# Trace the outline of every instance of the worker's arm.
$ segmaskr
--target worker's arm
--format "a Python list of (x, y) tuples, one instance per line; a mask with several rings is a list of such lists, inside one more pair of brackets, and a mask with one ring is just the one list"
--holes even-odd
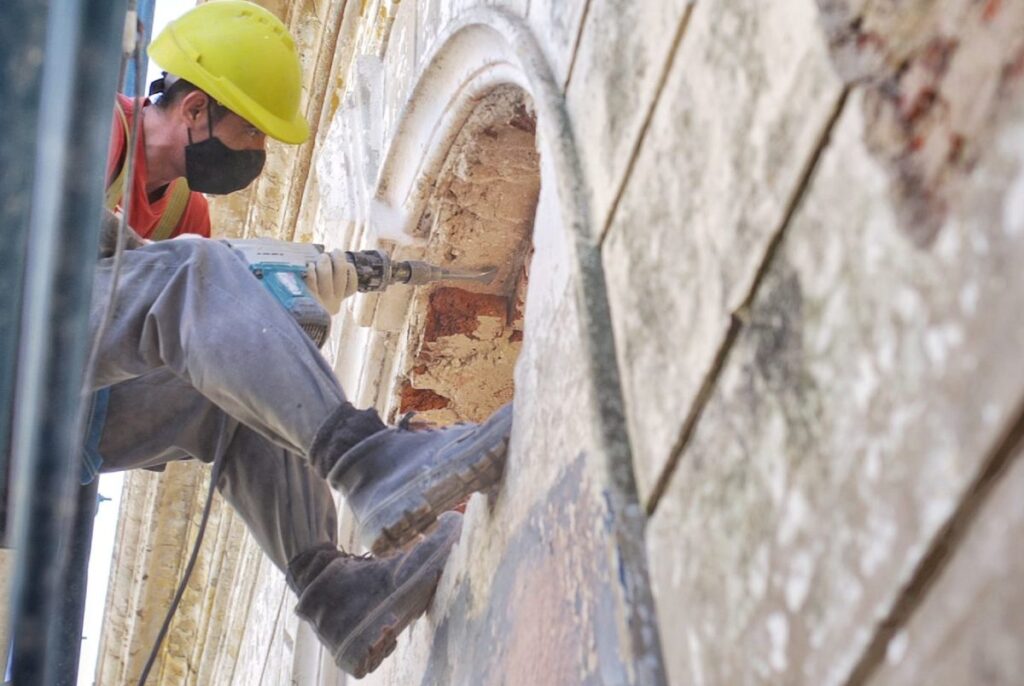
[(347, 257), (345, 251), (336, 250), (321, 254), (306, 272), (305, 279), (311, 292), (332, 316), (340, 312), (341, 301), (357, 292), (358, 276), (355, 267)]
[[(108, 257), (113, 255), (115, 251), (120, 220), (119, 216), (107, 210), (104, 210), (101, 225), (101, 230), (99, 244), (99, 257)], [(138, 248), (150, 242), (138, 235), (131, 227), (126, 224), (124, 247), (127, 250)]]

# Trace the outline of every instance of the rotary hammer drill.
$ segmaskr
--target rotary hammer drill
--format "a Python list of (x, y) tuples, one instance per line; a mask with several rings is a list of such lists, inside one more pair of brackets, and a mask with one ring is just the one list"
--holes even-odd
[[(327, 340), (331, 318), (312, 294), (303, 279), (309, 266), (325, 250), (321, 244), (297, 243), (272, 239), (240, 239), (224, 241), (245, 257), (253, 274), (296, 320), (319, 348)], [(348, 251), (345, 256), (355, 266), (359, 292), (379, 292), (398, 284), (415, 286), (440, 281), (471, 281), (490, 284), (496, 273), (495, 268), (473, 271), (449, 269), (414, 260), (394, 261), (385, 253), (377, 250)]]

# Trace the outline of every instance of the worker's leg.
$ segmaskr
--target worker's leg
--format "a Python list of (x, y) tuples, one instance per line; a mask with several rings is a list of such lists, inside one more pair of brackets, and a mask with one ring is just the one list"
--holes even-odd
[[(500, 412), (483, 426), (465, 426), (424, 433), (386, 428), (374, 410), (357, 410), (345, 401), (341, 388), (317, 349), (288, 314), (251, 274), (240, 256), (220, 242), (201, 240), (172, 240), (126, 252), (123, 258), (121, 280), (110, 324), (101, 342), (95, 386), (100, 387), (166, 368), (234, 418), (287, 449), (309, 458), (314, 469), (345, 494), (361, 527), (361, 537), (379, 553), (402, 544), (433, 524), (439, 514), (474, 491), (493, 486), (501, 472), (511, 423), (511, 411)], [(101, 260), (97, 273), (93, 327), (98, 327), (112, 283), (112, 261)]]
[(331, 490), (323, 478), (314, 473), (303, 458), (280, 447), (231, 417), (170, 371), (164, 369), (112, 386), (105, 425), (99, 445), (103, 472), (156, 466), (173, 460), (194, 458), (207, 463), (220, 459), (218, 488), (225, 499), (239, 514), (263, 550), (279, 569), (286, 573), (289, 561), (307, 550), (336, 541), (337, 514)]
[[(344, 404), (346, 398), (326, 362), (300, 327), (253, 276), (239, 255), (220, 242), (196, 239), (159, 242), (124, 253), (113, 314), (102, 341), (93, 386), (99, 388), (167, 367), (230, 415), (295, 452), (307, 455), (314, 436), (326, 418)], [(110, 258), (98, 262), (92, 318), (94, 331), (99, 326), (111, 286), (113, 262)]]
[(218, 486), (223, 496), (238, 512), (265, 553), (286, 575), (287, 581), (298, 598), (295, 612), (310, 623), (341, 669), (358, 677), (374, 670), (394, 648), (397, 634), (425, 611), (459, 531), (459, 516), (439, 526), (435, 532), (397, 556), (371, 558), (347, 554), (336, 545), (336, 512), (329, 487), (300, 457), (276, 446), (245, 426), (239, 426), (224, 458)]
[(336, 511), (329, 487), (300, 457), (283, 449), (227, 415), (168, 370), (160, 370), (111, 387), (106, 423), (99, 445), (105, 471), (154, 466), (176, 459), (221, 460), (218, 488), (230, 505), (237, 511), (264, 552), (281, 569), (300, 600), (295, 610), (311, 624), (343, 670), (359, 676), (373, 670), (393, 649), (396, 636), (426, 608), (458, 532), (458, 517), (446, 521), (427, 537), (396, 556), (376, 559), (350, 555), (336, 547)]
[(428, 607), (450, 552), (461, 532), (461, 514), (447, 511), (438, 518), (436, 529), (417, 542), (387, 557), (352, 556), (330, 548), (314, 549), (294, 560), (289, 569), (288, 581), (300, 597), (295, 612), (310, 623), (341, 669), (359, 678), (374, 670), (396, 646), (397, 636)]
[(304, 459), (271, 443), (245, 426), (240, 426), (222, 464), (218, 488), (223, 497), (239, 514), (262, 549), (281, 571), (287, 574), (289, 563), (307, 551), (320, 547), (336, 550), (337, 513), (330, 486), (311, 470)]
[[(378, 554), (399, 547), (432, 524), (440, 513), (451, 509), (475, 491), (485, 490), (498, 481), (504, 466), (512, 422), (512, 407), (509, 403), (480, 425), (460, 425), (427, 431), (410, 431), (401, 426), (380, 431), (353, 445), (349, 445), (349, 437), (328, 423), (314, 442), (311, 455), (340, 455), (326, 476), (332, 485), (343, 493), (358, 523), (360, 537), (364, 544)], [(335, 441), (345, 444), (344, 448), (336, 446)]]

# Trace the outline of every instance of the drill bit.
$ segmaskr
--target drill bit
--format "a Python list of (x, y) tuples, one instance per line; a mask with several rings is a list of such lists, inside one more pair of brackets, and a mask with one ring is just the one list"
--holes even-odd
[(395, 262), (392, 267), (392, 282), (413, 285), (421, 285), (438, 281), (472, 281), (489, 285), (494, 279), (497, 273), (497, 268), (493, 267), (473, 270), (455, 269), (435, 266), (421, 261), (412, 261)]
[(478, 270), (464, 270), (440, 268), (441, 274), (440, 279), (447, 280), (476, 281), (480, 283), (487, 284), (492, 283), (497, 273), (497, 267), (490, 267)]

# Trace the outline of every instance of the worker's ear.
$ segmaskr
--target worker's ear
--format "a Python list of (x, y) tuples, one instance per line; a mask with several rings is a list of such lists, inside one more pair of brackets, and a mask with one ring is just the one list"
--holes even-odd
[(187, 93), (182, 99), (180, 105), (180, 110), (187, 123), (191, 126), (195, 125), (207, 116), (207, 107), (209, 96), (205, 93), (199, 90), (194, 90)]

